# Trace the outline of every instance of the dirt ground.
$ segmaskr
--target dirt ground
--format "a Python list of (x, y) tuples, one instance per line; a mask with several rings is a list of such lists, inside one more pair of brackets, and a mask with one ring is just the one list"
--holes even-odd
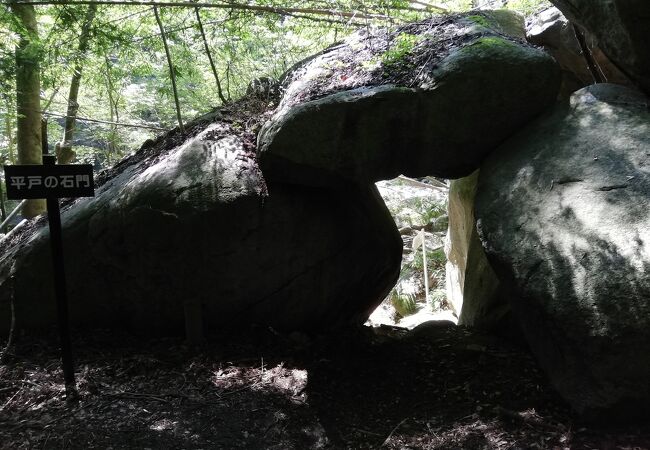
[(40, 338), (20, 336), (0, 369), (0, 446), (4, 449), (126, 449), (362, 449), (366, 448), (407, 449), (650, 449), (650, 425), (632, 426), (626, 429), (606, 429), (580, 424), (549, 386), (526, 350), (498, 339), (468, 331), (460, 326), (426, 325), (411, 332), (393, 327), (355, 329), (329, 336), (283, 335), (269, 329), (253, 329), (238, 335), (228, 332), (209, 337), (201, 348), (188, 349), (181, 339), (142, 339), (109, 331), (77, 332), (73, 336), (80, 401), (66, 403), (55, 333)]

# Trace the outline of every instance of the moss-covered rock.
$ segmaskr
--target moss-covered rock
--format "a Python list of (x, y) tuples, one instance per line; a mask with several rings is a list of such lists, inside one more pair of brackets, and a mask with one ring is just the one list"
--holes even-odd
[(551, 57), (522, 41), (485, 27), (499, 21), (490, 15), (474, 14), (467, 16), (454, 16), (406, 25), (393, 31), (381, 30), (372, 34), (362, 31), (305, 63), (286, 77), (284, 97), (273, 117), (264, 126), (259, 136), (258, 145), (262, 169), (269, 179), (316, 186), (338, 185), (342, 182), (370, 182), (405, 174), (412, 176), (432, 175), (451, 179), (468, 175), (493, 148), (554, 102), (559, 84), (559, 71)]
[(525, 21), (524, 16), (508, 9), (496, 9), (494, 10), (488, 10), (480, 11), (475, 15), (483, 17), (485, 25), (484, 26), (496, 31), (501, 34), (524, 40), (526, 36), (525, 29)]

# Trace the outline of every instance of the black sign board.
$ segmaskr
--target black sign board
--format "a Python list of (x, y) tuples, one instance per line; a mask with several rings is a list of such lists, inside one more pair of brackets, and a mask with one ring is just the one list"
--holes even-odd
[(12, 199), (46, 199), (54, 273), (54, 282), (61, 347), (62, 362), (67, 398), (71, 400), (78, 398), (76, 386), (68, 319), (67, 293), (64, 264), (59, 198), (82, 197), (94, 197), (94, 185), (92, 165), (55, 165), (56, 156), (47, 154), (47, 128), (44, 122), (43, 129), (43, 165), (12, 165), (4, 166), (7, 191), (7, 198)]
[(94, 188), (93, 171), (91, 165), (8, 165), (4, 166), (8, 199), (35, 199), (85, 197), (94, 197)]

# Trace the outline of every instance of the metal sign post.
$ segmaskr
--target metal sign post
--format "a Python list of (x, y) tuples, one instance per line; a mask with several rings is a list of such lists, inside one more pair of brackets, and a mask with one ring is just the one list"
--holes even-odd
[(58, 326), (60, 335), (62, 364), (66, 389), (66, 395), (68, 399), (73, 399), (77, 396), (69, 328), (67, 295), (62, 240), (62, 231), (59, 202), (59, 198), (82, 197), (89, 197), (94, 196), (94, 188), (93, 171), (91, 165), (55, 165), (56, 157), (52, 155), (43, 155), (44, 165), (22, 165), (4, 166), (6, 179), (7, 195), (8, 199), (46, 199), (52, 256), (55, 293), (57, 308)]

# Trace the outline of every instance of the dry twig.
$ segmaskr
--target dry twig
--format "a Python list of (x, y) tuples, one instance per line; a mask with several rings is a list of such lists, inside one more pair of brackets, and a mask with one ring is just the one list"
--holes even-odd
[(393, 428), (388, 436), (381, 445), (380, 448), (386, 446), (394, 434), (408, 419), (409, 418), (406, 418), (401, 421)]

